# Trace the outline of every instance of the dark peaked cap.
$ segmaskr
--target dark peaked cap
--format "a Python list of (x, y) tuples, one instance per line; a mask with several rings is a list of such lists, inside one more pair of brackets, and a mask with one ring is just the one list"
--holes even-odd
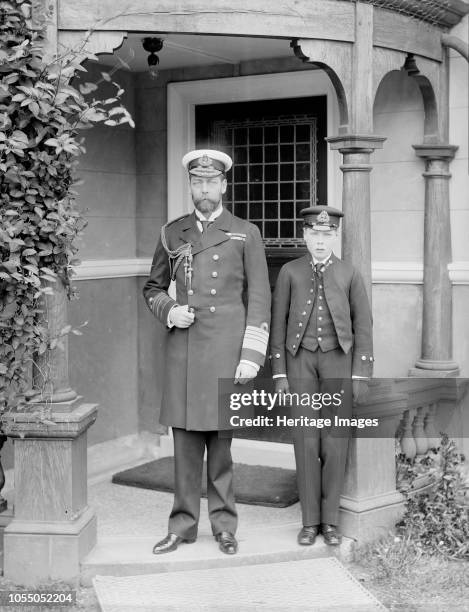
[(304, 226), (313, 228), (314, 229), (326, 231), (332, 229), (338, 229), (340, 222), (340, 218), (344, 216), (343, 212), (338, 209), (328, 206), (313, 206), (315, 207), (303, 208), (300, 212), (303, 218)]

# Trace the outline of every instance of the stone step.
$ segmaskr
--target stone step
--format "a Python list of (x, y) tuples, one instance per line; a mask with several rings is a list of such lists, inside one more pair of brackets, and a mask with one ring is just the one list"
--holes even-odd
[(282, 611), (287, 612), (379, 612), (387, 609), (354, 578), (336, 558), (330, 557), (245, 566), (189, 570), (177, 572), (131, 576), (98, 576), (92, 579), (102, 612), (127, 612), (131, 610), (146, 612), (184, 612), (188, 611), (209, 612), (262, 612)]
[(336, 549), (327, 546), (320, 535), (313, 546), (299, 546), (296, 541), (298, 530), (298, 523), (284, 525), (278, 525), (252, 529), (246, 528), (238, 532), (239, 552), (235, 555), (225, 555), (219, 549), (212, 535), (208, 533), (200, 533), (196, 543), (190, 544), (181, 544), (176, 551), (162, 555), (152, 555), (152, 549), (156, 541), (154, 537), (138, 536), (111, 536), (98, 538), (97, 546), (81, 562), (81, 583), (85, 586), (90, 586), (95, 575), (124, 576), (173, 572), (185, 570), (218, 568), (255, 565), (333, 556), (344, 558), (351, 544), (350, 540), (345, 539), (341, 547)]

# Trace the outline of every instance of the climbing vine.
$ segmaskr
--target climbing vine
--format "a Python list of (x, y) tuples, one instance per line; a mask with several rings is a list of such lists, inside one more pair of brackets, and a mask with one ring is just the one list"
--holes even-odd
[(99, 123), (112, 126), (133, 121), (121, 102), (123, 91), (108, 72), (101, 73), (102, 79), (115, 87), (115, 94), (111, 98), (94, 99), (99, 86), (82, 78), (86, 71), (83, 64), (85, 59), (95, 59), (85, 48), (87, 34), (79, 48), (64, 52), (49, 61), (44, 58), (44, 34), (47, 15), (35, 15), (33, 25), (31, 0), (0, 1), (0, 410), (22, 407), (30, 394), (31, 365), (35, 356), (55, 347), (59, 339), (49, 337), (43, 314), (44, 295), (54, 292), (54, 283), (61, 280), (69, 291), (72, 266), (76, 264), (76, 240), (87, 224), (75, 201), (76, 171), (79, 157), (84, 151), (82, 130)]

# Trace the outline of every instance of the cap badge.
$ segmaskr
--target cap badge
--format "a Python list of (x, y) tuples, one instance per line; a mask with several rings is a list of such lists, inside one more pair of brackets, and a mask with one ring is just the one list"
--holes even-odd
[(199, 160), (199, 165), (205, 168), (211, 166), (211, 159), (205, 154)]
[(330, 219), (329, 215), (326, 210), (324, 210), (318, 215), (317, 220), (317, 222), (320, 223), (329, 224)]

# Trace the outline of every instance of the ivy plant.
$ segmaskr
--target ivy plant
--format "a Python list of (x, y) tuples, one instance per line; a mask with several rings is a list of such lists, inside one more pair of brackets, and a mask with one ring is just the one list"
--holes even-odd
[(35, 15), (33, 25), (31, 0), (0, 0), (0, 411), (22, 407), (30, 394), (31, 366), (35, 355), (42, 355), (57, 344), (57, 338), (50, 338), (43, 316), (44, 295), (54, 291), (54, 282), (63, 282), (69, 293), (72, 268), (76, 263), (76, 240), (85, 227), (86, 222), (75, 202), (76, 171), (79, 156), (84, 152), (83, 130), (99, 123), (114, 126), (124, 123), (133, 124), (132, 118), (120, 102), (124, 91), (112, 79), (112, 73), (102, 73), (102, 79), (109, 82), (116, 90), (111, 98), (95, 99), (98, 88), (96, 82), (86, 82), (84, 60), (97, 58), (86, 52), (86, 34), (80, 48), (57, 54), (50, 60), (45, 59), (44, 52), (46, 15)]

